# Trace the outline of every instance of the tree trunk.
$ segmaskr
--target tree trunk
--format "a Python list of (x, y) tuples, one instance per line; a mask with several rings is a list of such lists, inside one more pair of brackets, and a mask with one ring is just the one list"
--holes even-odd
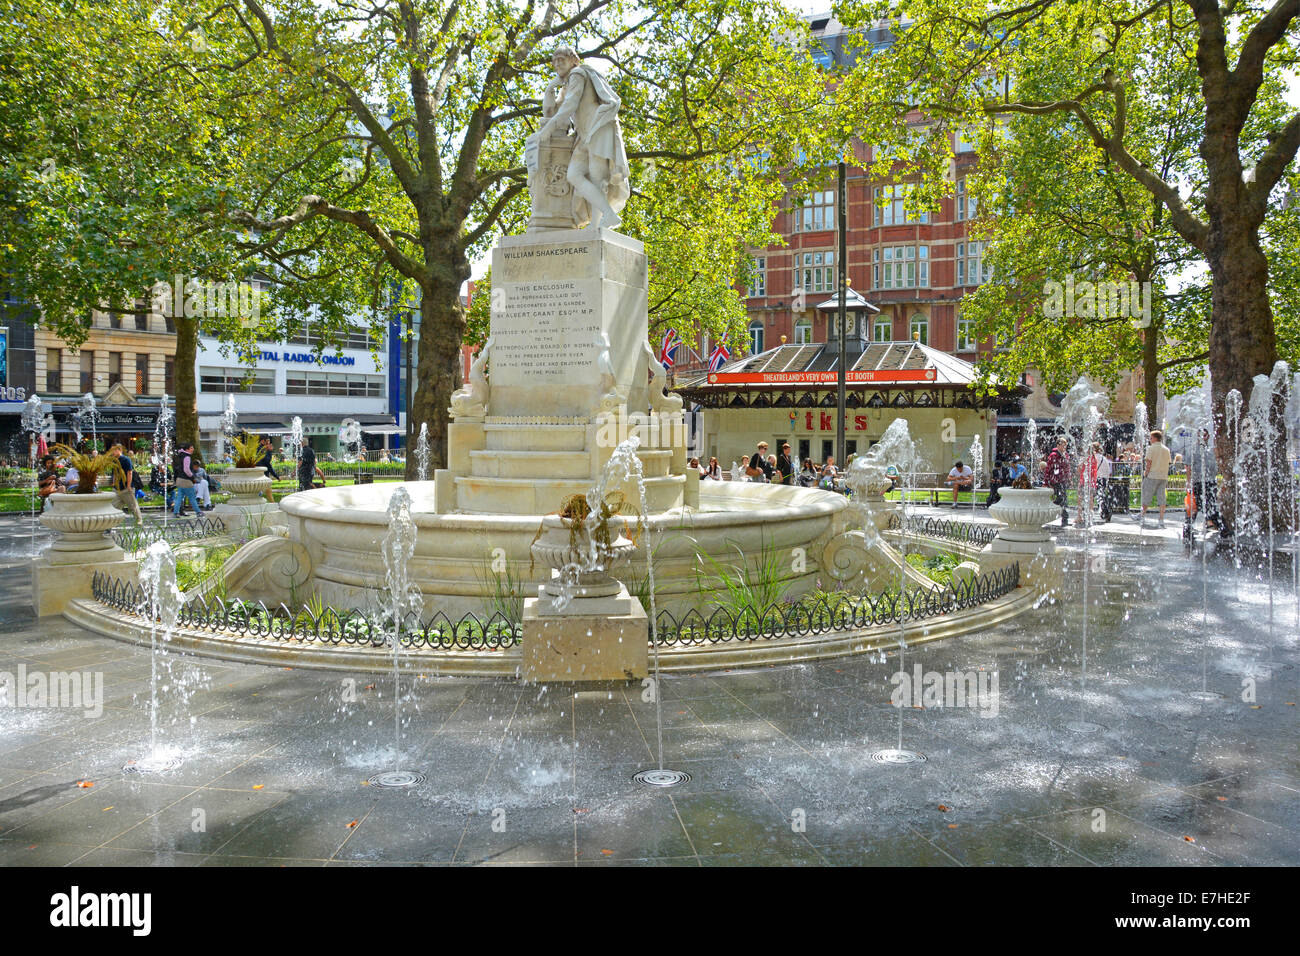
[(1143, 369), (1143, 402), (1147, 405), (1150, 421), (1156, 421), (1159, 371), (1158, 362), (1158, 345), (1161, 338), (1157, 320), (1153, 319), (1152, 324), (1143, 331), (1142, 365)]
[[(465, 326), (465, 314), (460, 299), (460, 286), (463, 278), (450, 281), (436, 281), (421, 291), (421, 326), (418, 346), (416, 376), (418, 387), (413, 394), (411, 432), (418, 435), (420, 423), (427, 423), (431, 469), (446, 468), (450, 398), (455, 387), (456, 373)], [(409, 481), (416, 477), (416, 465), (413, 455), (407, 455), (406, 476)], [(461, 257), (462, 270), (466, 279), (469, 274), (468, 263)]]
[[(1216, 436), (1216, 459), (1226, 484), (1221, 509), (1230, 526), (1236, 530), (1236, 438), (1240, 433), (1240, 422), (1227, 426), (1224, 403), (1228, 392), (1234, 389), (1241, 394), (1243, 415), (1248, 407), (1256, 375), (1270, 375), (1277, 357), (1274, 324), (1267, 292), (1268, 264), (1258, 240), (1258, 231), (1240, 218), (1222, 209), (1220, 216), (1211, 216), (1207, 255), (1212, 277), (1212, 306), (1209, 365), (1212, 378), (1212, 397)], [(1272, 456), (1276, 474), (1286, 474), (1285, 429), (1282, 403), (1275, 400), (1271, 413), (1276, 436)], [(1279, 486), (1274, 493), (1274, 514), (1280, 523), (1274, 527), (1290, 527), (1291, 509)], [(1253, 480), (1250, 484), (1263, 516), (1268, 514), (1266, 482)]]
[(175, 379), (175, 447), (179, 447), (183, 441), (192, 441), (195, 446), (195, 459), (201, 463), (203, 459), (199, 442), (196, 383), (195, 375), (199, 328), (197, 319), (177, 315), (174, 319), (176, 332)]

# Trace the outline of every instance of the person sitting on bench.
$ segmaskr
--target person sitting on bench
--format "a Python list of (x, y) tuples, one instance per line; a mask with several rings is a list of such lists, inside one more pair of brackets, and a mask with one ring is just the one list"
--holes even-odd
[(958, 460), (950, 471), (945, 483), (952, 487), (953, 497), (953, 509), (958, 506), (959, 492), (963, 490), (973, 491), (974, 483), (973, 470), (968, 466), (964, 465), (962, 461)]

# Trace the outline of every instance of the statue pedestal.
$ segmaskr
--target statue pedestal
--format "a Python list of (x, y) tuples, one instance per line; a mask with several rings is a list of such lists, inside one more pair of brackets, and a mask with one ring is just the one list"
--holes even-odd
[(543, 585), (538, 588), (538, 598), (529, 598), (524, 601), (521, 679), (529, 683), (555, 682), (640, 680), (649, 672), (649, 619), (642, 605), (620, 585), (619, 594), (610, 597), (574, 598), (562, 614), (555, 612)]
[(541, 230), (574, 230), (587, 222), (578, 220), (573, 186), (566, 180), (575, 140), (569, 134), (554, 134), (541, 143), (530, 137), (526, 147), (526, 157), (530, 172), (530, 190), (532, 210), (528, 226), (529, 233)]

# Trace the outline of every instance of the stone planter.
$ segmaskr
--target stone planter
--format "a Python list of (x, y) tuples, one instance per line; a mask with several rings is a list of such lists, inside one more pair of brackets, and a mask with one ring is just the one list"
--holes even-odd
[(989, 507), (989, 513), (1006, 527), (999, 531), (998, 537), (1005, 541), (1032, 543), (1048, 542), (1050, 536), (1043, 526), (1059, 516), (1060, 508), (1052, 502), (1052, 490), (1048, 488), (1019, 489), (1004, 487), (999, 490), (1000, 500)]
[(264, 497), (265, 491), (272, 486), (272, 479), (266, 475), (262, 467), (233, 468), (229, 469), (218, 477), (223, 490), (228, 491), (232, 496), (228, 504), (237, 509), (251, 508), (267, 503)]
[(620, 533), (608, 548), (597, 545), (593, 560), (591, 544), (585, 529), (580, 530), (575, 540), (571, 534), (572, 521), (557, 515), (549, 515), (543, 518), (543, 533), (531, 546), (531, 553), (537, 561), (559, 572), (559, 579), (554, 578), (544, 586), (547, 595), (556, 596), (562, 594), (562, 583), (567, 585), (568, 595), (575, 598), (607, 597), (619, 594), (622, 585), (608, 573), (611, 569), (627, 561), (636, 547)]
[(49, 558), (50, 564), (78, 564), (117, 559), (123, 554), (107, 534), (126, 520), (125, 514), (115, 506), (117, 495), (113, 492), (98, 492), (89, 494), (74, 494), (58, 493), (48, 496), (48, 506), (39, 519), (40, 523), (54, 532), (57, 536), (50, 549)]

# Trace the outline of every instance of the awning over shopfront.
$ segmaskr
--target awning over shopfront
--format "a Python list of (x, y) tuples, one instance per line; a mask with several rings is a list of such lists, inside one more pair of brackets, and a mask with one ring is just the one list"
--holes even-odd
[[(901, 408), (918, 407), (989, 408), (1014, 414), (1020, 411), (1020, 402), (1031, 390), (1017, 384), (990, 395), (981, 395), (973, 388), (976, 378), (974, 365), (915, 341), (870, 343), (846, 355), (847, 406), (851, 408)], [(686, 400), (707, 408), (835, 408), (838, 354), (824, 343), (804, 345), (785, 345), (732, 362), (718, 370), (679, 383), (674, 389)]]

